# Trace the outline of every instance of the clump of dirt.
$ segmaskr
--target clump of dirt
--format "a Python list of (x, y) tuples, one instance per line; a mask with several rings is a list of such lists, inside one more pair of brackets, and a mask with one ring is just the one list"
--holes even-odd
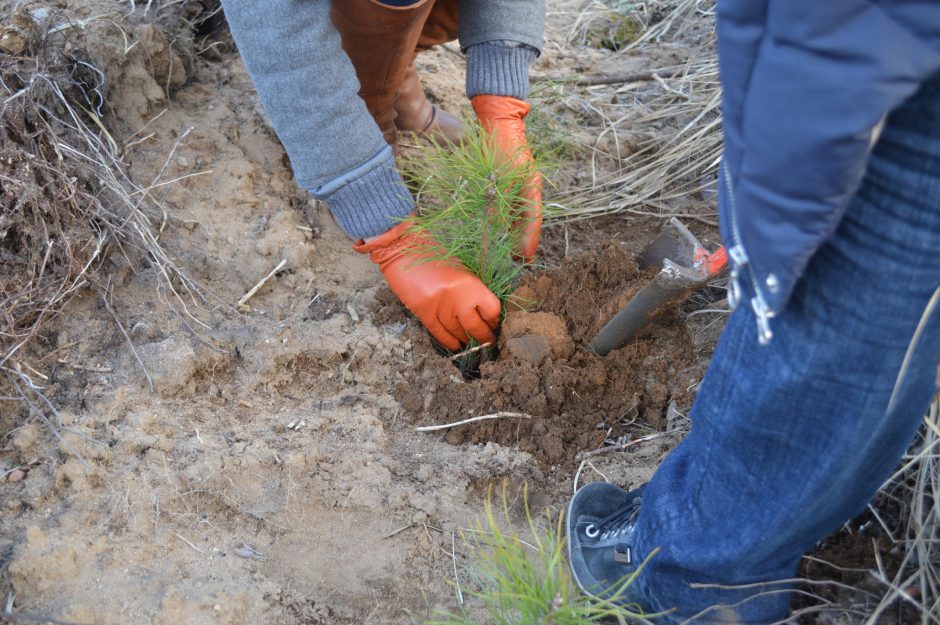
[(625, 347), (601, 358), (585, 347), (614, 311), (611, 302), (621, 302), (650, 278), (640, 271), (624, 245), (614, 242), (573, 259), (567, 259), (556, 269), (528, 273), (514, 295), (528, 310), (511, 310), (506, 316), (499, 339), (497, 357), (481, 364), (479, 381), (464, 380), (447, 357), (436, 352), (426, 336), (417, 337), (416, 363), (397, 387), (396, 396), (415, 424), (444, 424), (474, 416), (502, 412), (523, 414), (473, 423), (447, 430), (445, 440), (453, 444), (493, 441), (515, 446), (549, 465), (572, 463), (577, 453), (643, 430), (662, 430), (666, 426), (668, 407), (673, 400), (681, 409), (691, 403), (692, 376), (686, 373), (695, 356), (687, 329), (675, 313), (665, 315)]

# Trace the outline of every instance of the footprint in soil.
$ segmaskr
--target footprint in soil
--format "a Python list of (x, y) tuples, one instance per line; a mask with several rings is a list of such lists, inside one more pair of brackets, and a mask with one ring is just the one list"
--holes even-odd
[[(461, 380), (448, 357), (438, 354), (426, 334), (415, 330), (415, 365), (402, 372), (405, 378), (395, 392), (412, 424), (446, 423), (499, 411), (524, 413), (534, 418), (501, 418), (448, 429), (444, 439), (453, 444), (493, 441), (529, 452), (546, 465), (571, 464), (578, 452), (603, 446), (604, 441), (637, 431), (637, 426), (663, 430), (668, 403), (674, 399), (682, 409), (691, 403), (690, 378), (686, 372), (694, 363), (695, 351), (684, 323), (675, 312), (667, 312), (627, 346), (602, 358), (588, 352), (585, 346), (611, 315), (650, 277), (639, 272), (631, 255), (620, 244), (610, 243), (598, 251), (567, 260), (557, 269), (527, 273), (516, 293), (516, 301), (525, 302), (529, 310), (508, 311), (502, 327), (496, 359), (481, 364), (479, 381)], [(377, 316), (390, 316), (387, 305)]]

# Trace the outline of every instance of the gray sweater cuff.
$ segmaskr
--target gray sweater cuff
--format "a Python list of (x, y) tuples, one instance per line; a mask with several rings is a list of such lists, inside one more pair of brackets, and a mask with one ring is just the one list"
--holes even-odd
[(466, 50), (467, 65), (466, 76), (467, 97), (471, 98), (477, 95), (492, 95), (509, 96), (523, 101), (527, 98), (529, 90), (529, 68), (538, 56), (538, 51), (528, 45), (496, 42), (486, 42), (470, 46)]
[(384, 149), (368, 162), (324, 186), (311, 190), (312, 195), (325, 202), (342, 230), (355, 240), (364, 239), (386, 232), (414, 210), (414, 202), (396, 167), (394, 157), (390, 149)]

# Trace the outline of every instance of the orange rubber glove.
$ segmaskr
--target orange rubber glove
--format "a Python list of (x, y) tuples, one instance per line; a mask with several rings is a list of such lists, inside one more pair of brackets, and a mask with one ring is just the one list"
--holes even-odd
[[(531, 166), (533, 159), (527, 140), (524, 121), (531, 108), (528, 103), (508, 96), (478, 95), (471, 99), (471, 104), (484, 131), (492, 135), (496, 149), (518, 166)], [(525, 262), (530, 262), (534, 259), (538, 245), (542, 220), (542, 179), (539, 171), (535, 171), (521, 194), (528, 204), (524, 208), (522, 220), (524, 227), (517, 256)]]
[(493, 331), (498, 325), (501, 306), (497, 297), (475, 276), (456, 260), (433, 258), (433, 241), (423, 235), (407, 232), (414, 224), (406, 219), (385, 233), (367, 242), (360, 240), (352, 247), (356, 252), (369, 253), (372, 261), (378, 265), (391, 289), (407, 308), (418, 317), (436, 340), (449, 350), (456, 351), (472, 337), (481, 343), (497, 341)]

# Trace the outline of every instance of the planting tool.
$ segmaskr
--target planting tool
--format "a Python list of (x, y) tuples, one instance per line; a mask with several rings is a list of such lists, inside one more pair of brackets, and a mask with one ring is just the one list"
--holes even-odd
[(590, 344), (590, 349), (595, 353), (602, 356), (625, 345), (658, 312), (667, 306), (680, 301), (718, 275), (727, 265), (727, 254), (723, 245), (713, 253), (709, 253), (689, 230), (677, 218), (672, 218), (664, 232), (646, 246), (637, 257), (637, 262), (641, 270), (657, 266), (662, 268), (652, 280), (640, 289), (630, 300), (602, 329)]

